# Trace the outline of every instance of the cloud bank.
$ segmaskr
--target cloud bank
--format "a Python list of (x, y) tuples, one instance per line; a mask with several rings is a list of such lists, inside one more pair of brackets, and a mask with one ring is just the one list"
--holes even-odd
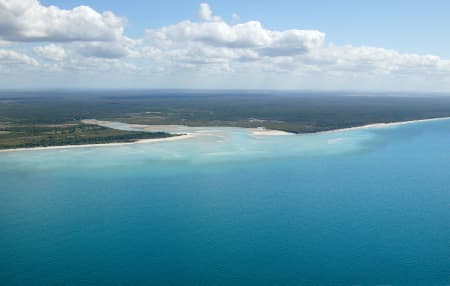
[[(221, 17), (215, 15), (207, 3), (200, 4), (197, 20), (185, 20), (171, 25), (146, 29), (142, 38), (127, 38), (125, 31), (127, 20), (109, 11), (99, 12), (87, 6), (81, 6), (66, 10), (53, 6), (44, 6), (36, 0), (0, 0), (0, 66), (5, 67), (0, 77), (0, 82), (8, 80), (7, 71), (34, 73), (30, 80), (39, 72), (58, 81), (65, 80), (75, 73), (79, 79), (77, 85), (83, 84), (95, 74), (104, 79), (104, 85), (121, 82), (126, 86), (152, 87), (239, 88), (296, 88), (363, 89), (423, 89), (450, 90), (450, 61), (435, 55), (408, 54), (378, 47), (345, 45), (339, 46), (327, 41), (324, 31), (297, 29), (275, 30), (266, 27), (258, 20), (241, 22), (238, 15), (233, 13), (233, 23), (228, 23)], [(90, 76), (84, 80), (81, 72)]]

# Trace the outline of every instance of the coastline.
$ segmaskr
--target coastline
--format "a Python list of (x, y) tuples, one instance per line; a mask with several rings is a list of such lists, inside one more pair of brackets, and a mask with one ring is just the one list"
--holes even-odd
[(192, 138), (196, 136), (193, 134), (185, 134), (166, 138), (142, 139), (132, 142), (115, 142), (107, 143), (91, 144), (69, 145), (50, 146), (42, 147), (32, 147), (24, 148), (6, 149), (0, 150), (0, 153), (18, 152), (25, 151), (34, 151), (43, 150), (62, 149), (82, 148), (101, 147), (108, 147), (119, 146), (139, 144), (150, 143), (165, 141), (171, 141), (182, 140)]
[(293, 135), (297, 135), (294, 133), (288, 132), (286, 131), (270, 129), (267, 129), (263, 127), (260, 127), (256, 128), (250, 128), (251, 132), (251, 136), (252, 135), (256, 137), (263, 136), (280, 136)]
[[(269, 136), (303, 135), (307, 135), (342, 132), (363, 129), (379, 128), (425, 122), (428, 122), (444, 120), (450, 120), (450, 117), (441, 117), (437, 118), (423, 119), (405, 121), (384, 123), (376, 123), (360, 126), (323, 131), (308, 133), (292, 133), (280, 130), (267, 129), (263, 127), (255, 128), (247, 128), (252, 136), (256, 138), (260, 137)], [(6, 149), (0, 150), (0, 153), (46, 150), (59, 149), (85, 148), (98, 147), (108, 147), (129, 145), (150, 143), (168, 141), (174, 141), (187, 139), (196, 137), (197, 133), (188, 133), (180, 135), (166, 138), (143, 139), (132, 142), (117, 142), (93, 144), (66, 145), (39, 147), (16, 148), (12, 149)], [(97, 124), (101, 125), (111, 123), (107, 121), (87, 120), (83, 120), (83, 123), (92, 124)], [(152, 130), (157, 126), (145, 125), (137, 125), (146, 130), (150, 129)], [(159, 125), (158, 129), (165, 127), (175, 127), (170, 125), (165, 126)]]
[(322, 131), (310, 133), (308, 134), (315, 134), (332, 133), (344, 131), (349, 131), (362, 129), (381, 128), (393, 126), (406, 125), (408, 124), (419, 123), (437, 121), (446, 120), (450, 120), (450, 117), (439, 117), (437, 118), (423, 119), (404, 121), (395, 122), (381, 123), (375, 123), (359, 126), (344, 128), (336, 129), (332, 130)]

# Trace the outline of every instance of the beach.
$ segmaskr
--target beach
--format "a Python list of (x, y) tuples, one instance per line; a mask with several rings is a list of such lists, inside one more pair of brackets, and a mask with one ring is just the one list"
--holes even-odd
[[(206, 133), (204, 132), (214, 132), (214, 127), (193, 127), (181, 125), (153, 125), (129, 124), (118, 122), (95, 120), (97, 119), (87, 119), (80, 121), (85, 124), (92, 124), (115, 129), (131, 129), (137, 131), (160, 132), (165, 132), (173, 134), (179, 134), (181, 135), (165, 138), (144, 139), (133, 142), (118, 142), (94, 144), (66, 145), (56, 146), (21, 148), (0, 150), (0, 153), (8, 152), (29, 151), (59, 149), (79, 148), (102, 147), (107, 147), (160, 142), (166, 142), (190, 139)], [(424, 119), (397, 122), (381, 123), (377, 123), (360, 126), (310, 133), (306, 135), (316, 134), (335, 133), (356, 130), (390, 127), (416, 123), (437, 121), (450, 119), (450, 117), (442, 117), (438, 118)], [(305, 135), (306, 134), (296, 134), (284, 131), (268, 129), (262, 127), (256, 128), (240, 128), (249, 131), (253, 138), (259, 138), (269, 136)]]
[(287, 132), (285, 131), (268, 129), (261, 127), (259, 128), (252, 128), (251, 130), (251, 134), (254, 136), (279, 136), (292, 135), (296, 135), (293, 133)]
[(449, 120), (450, 118), (450, 117), (440, 117), (438, 118), (422, 119), (416, 120), (402, 121), (396, 122), (380, 123), (376, 123), (359, 126), (351, 127), (347, 128), (343, 128), (325, 131), (317, 132), (314, 133), (331, 133), (344, 131), (348, 131), (361, 129), (382, 128), (409, 124), (418, 123), (429, 122), (445, 120)]
[(142, 139), (134, 142), (123, 142), (92, 144), (69, 145), (55, 146), (38, 147), (22, 148), (8, 149), (0, 150), (0, 153), (8, 152), (31, 151), (41, 150), (62, 149), (79, 148), (102, 147), (109, 147), (129, 145), (138, 144), (152, 143), (166, 141), (172, 141), (183, 140), (195, 137), (195, 134), (185, 134), (166, 138)]

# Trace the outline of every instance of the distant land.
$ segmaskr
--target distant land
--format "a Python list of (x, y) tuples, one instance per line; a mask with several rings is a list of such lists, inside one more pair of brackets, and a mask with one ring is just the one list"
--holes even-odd
[(120, 130), (89, 124), (84, 124), (81, 120), (94, 118), (99, 120), (116, 121), (134, 124), (204, 126), (227, 126), (253, 128), (258, 127), (296, 133), (309, 133), (354, 127), (377, 123), (385, 123), (445, 117), (450, 116), (450, 97), (436, 94), (400, 94), (378, 93), (374, 97), (367, 93), (333, 92), (232, 91), (132, 90), (54, 90), (24, 91), (0, 91), (0, 149), (4, 149), (125, 142), (134, 142), (141, 139), (166, 138), (176, 135), (163, 132), (143, 132)]

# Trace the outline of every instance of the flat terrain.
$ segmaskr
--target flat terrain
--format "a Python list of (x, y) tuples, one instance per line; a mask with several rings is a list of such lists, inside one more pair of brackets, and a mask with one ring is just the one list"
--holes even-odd
[(6, 128), (0, 132), (0, 149), (6, 149), (53, 146), (91, 144), (95, 144), (117, 142), (133, 142), (142, 139), (148, 139), (169, 137), (172, 135), (165, 133), (156, 133), (140, 132), (124, 131), (112, 129), (94, 125), (78, 124), (72, 124), (70, 125), (36, 126), (32, 125), (19, 126), (15, 125)]
[(140, 124), (179, 124), (191, 126), (216, 126), (263, 127), (297, 133), (316, 132), (364, 125), (374, 123), (393, 122), (450, 116), (450, 96), (423, 94), (378, 94), (374, 96), (352, 93), (250, 91), (181, 91), (159, 90), (110, 90), (94, 91), (74, 90), (70, 91), (0, 91), (0, 148), (5, 148), (117, 142), (127, 142), (145, 138), (158, 138), (170, 136), (166, 133), (150, 133), (114, 130), (102, 127), (81, 124), (81, 119), (92, 119), (116, 121)]

